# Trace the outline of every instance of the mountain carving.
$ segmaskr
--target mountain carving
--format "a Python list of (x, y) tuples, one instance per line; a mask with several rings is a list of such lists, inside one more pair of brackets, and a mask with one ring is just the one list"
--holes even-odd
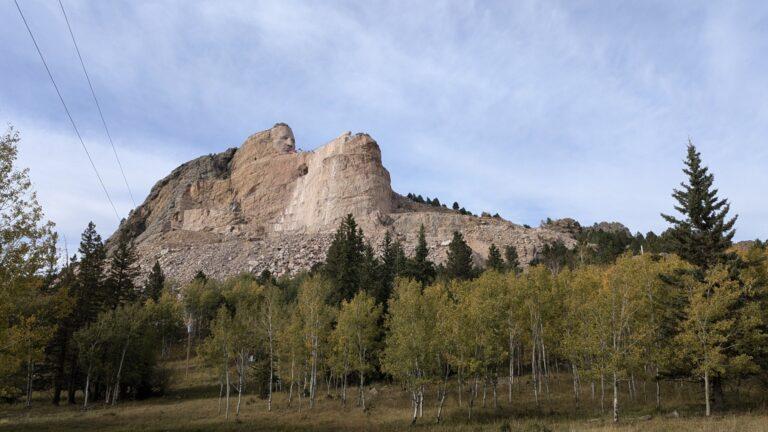
[(352, 214), (373, 246), (378, 247), (386, 231), (401, 241), (407, 254), (414, 250), (420, 225), (424, 225), (433, 261), (443, 262), (453, 231), (461, 232), (473, 250), (477, 261), (482, 263), (492, 242), (501, 247), (512, 244), (517, 250), (521, 263), (528, 263), (545, 244), (559, 240), (572, 247), (575, 239), (569, 233), (545, 227), (527, 228), (497, 217), (463, 215), (453, 210), (415, 202), (392, 191), (389, 173), (382, 164), (380, 147), (369, 135), (345, 133), (313, 151), (297, 151), (292, 130), (286, 124), (277, 124), (272, 128), (249, 136), (240, 147), (195, 159), (180, 166), (154, 186), (145, 201), (118, 228), (128, 232), (135, 242), (142, 270), (146, 272), (157, 259), (168, 275), (181, 281), (189, 280), (199, 269), (214, 277), (225, 277), (244, 272), (260, 272), (266, 268), (275, 274), (295, 273), (324, 260), (325, 253), (342, 218), (348, 214)]

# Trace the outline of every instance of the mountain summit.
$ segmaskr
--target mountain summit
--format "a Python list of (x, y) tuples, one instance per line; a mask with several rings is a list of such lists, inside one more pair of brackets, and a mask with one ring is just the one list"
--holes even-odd
[(119, 229), (128, 233), (135, 241), (142, 270), (146, 273), (157, 259), (169, 276), (182, 280), (190, 279), (199, 269), (214, 277), (230, 276), (242, 272), (260, 272), (266, 268), (275, 274), (292, 273), (308, 268), (324, 259), (325, 253), (342, 218), (348, 214), (353, 215), (372, 245), (377, 248), (386, 231), (402, 242), (407, 254), (414, 250), (420, 225), (424, 225), (433, 261), (443, 262), (453, 231), (461, 232), (473, 250), (477, 261), (483, 261), (491, 242), (500, 247), (511, 245), (516, 247), (521, 263), (528, 263), (544, 244), (559, 240), (570, 246), (575, 242), (570, 234), (546, 227), (526, 228), (498, 217), (465, 215), (451, 209), (416, 202), (392, 191), (389, 172), (382, 165), (380, 147), (369, 135), (345, 133), (313, 151), (296, 151), (294, 134), (288, 125), (280, 123), (269, 129), (252, 135), (238, 148), (231, 148), (221, 153), (197, 158), (182, 165), (155, 185), (144, 202), (132, 212)]

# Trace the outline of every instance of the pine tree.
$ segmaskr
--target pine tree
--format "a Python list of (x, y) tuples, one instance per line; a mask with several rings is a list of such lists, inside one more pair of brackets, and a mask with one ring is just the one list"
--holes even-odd
[(458, 202), (454, 202), (452, 206), (452, 209), (455, 210), (459, 210), (460, 206), (459, 206)]
[(426, 241), (424, 224), (421, 224), (419, 231), (417, 245), (413, 257), (409, 259), (405, 275), (421, 283), (422, 287), (427, 285), (434, 281), (436, 274), (434, 263), (428, 259), (429, 251)]
[(81, 237), (79, 249), (80, 259), (74, 293), (76, 303), (74, 313), (84, 322), (93, 321), (108, 301), (108, 293), (105, 289), (104, 278), (104, 269), (106, 257), (106, 250), (101, 238), (97, 231), (93, 222), (89, 222)]
[(205, 274), (203, 270), (198, 270), (198, 271), (193, 278), (193, 281), (197, 281), (204, 284), (208, 279), (207, 275)]
[(463, 237), (458, 231), (454, 231), (453, 236), (448, 248), (447, 258), (445, 268), (445, 273), (448, 278), (455, 279), (471, 279), (474, 275), (474, 270), (472, 258), (472, 249), (468, 246)]
[[(360, 291), (365, 291), (375, 296), (383, 290), (382, 286), (381, 271), (381, 264), (379, 260), (375, 255), (373, 248), (368, 241), (364, 241), (363, 251), (361, 263), (359, 265), (360, 278), (359, 287), (355, 294)], [(360, 239), (364, 238), (361, 230), (359, 230)]]
[(363, 277), (362, 265), (364, 261), (365, 245), (362, 231), (358, 227), (352, 215), (348, 214), (341, 223), (335, 234), (334, 239), (328, 250), (324, 268), (325, 275), (332, 283), (335, 289), (333, 303), (338, 305), (343, 299), (350, 300), (356, 292), (360, 290)]
[(157, 302), (162, 294), (165, 282), (165, 276), (158, 261), (156, 261), (150, 273), (147, 278), (144, 289), (144, 298), (151, 299)]
[(136, 256), (134, 250), (134, 245), (125, 232), (121, 232), (118, 236), (117, 243), (114, 250), (111, 254), (109, 272), (106, 282), (107, 294), (106, 304), (113, 309), (120, 305), (134, 300), (137, 296), (136, 288), (133, 281), (138, 275), (138, 270), (136, 266)]
[(671, 236), (675, 251), (680, 257), (704, 270), (723, 260), (735, 234), (734, 225), (738, 216), (728, 219), (730, 205), (727, 199), (721, 199), (717, 197), (718, 190), (713, 187), (714, 177), (702, 163), (701, 156), (693, 144), (689, 142), (684, 171), (688, 178), (688, 183), (681, 183), (681, 189), (675, 189), (672, 195), (679, 204), (674, 207), (683, 217), (679, 218), (670, 215), (662, 214), (663, 218), (672, 225)]
[(507, 245), (504, 252), (505, 256), (505, 264), (508, 271), (518, 274), (522, 271), (520, 267), (519, 260), (516, 248), (511, 245)]
[(395, 278), (402, 272), (405, 262), (403, 249), (399, 241), (393, 241), (389, 232), (387, 231), (382, 242), (381, 249), (381, 264), (379, 268), (380, 290), (374, 296), (378, 304), (384, 305), (386, 308), (386, 303), (390, 296), (394, 287)]
[(502, 259), (500, 250), (498, 249), (496, 245), (492, 243), (489, 248), (488, 253), (488, 258), (486, 264), (489, 269), (492, 269), (500, 272), (504, 270), (504, 263)]

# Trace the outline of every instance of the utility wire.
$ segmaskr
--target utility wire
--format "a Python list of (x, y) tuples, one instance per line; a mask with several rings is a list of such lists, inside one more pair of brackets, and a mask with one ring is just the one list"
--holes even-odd
[(50, 79), (78, 138), (85, 152), (97, 178), (112, 208), (119, 223), (121, 219), (100, 175), (96, 166), (88, 150), (72, 116), (53, 77), (51, 72), (37, 43), (17, 0), (13, 0), (28, 32)]
[(59, 4), (67, 25), (73, 44), (75, 48), (83, 71), (89, 85), (90, 90), (108, 138), (125, 184), (134, 207), (136, 207), (136, 204), (121, 162), (104, 117), (93, 86), (83, 60), (69, 21), (62, 2), (63, 1), (59, 0)]

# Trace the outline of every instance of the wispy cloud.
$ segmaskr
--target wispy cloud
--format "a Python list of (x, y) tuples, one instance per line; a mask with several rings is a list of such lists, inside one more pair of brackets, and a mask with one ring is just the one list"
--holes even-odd
[[(632, 230), (664, 229), (658, 212), (671, 210), (670, 190), (681, 180), (680, 163), (688, 136), (693, 137), (740, 218), (738, 238), (767, 237), (768, 204), (761, 197), (768, 182), (768, 148), (763, 141), (768, 134), (768, 57), (768, 6), (762, 3), (674, 3), (470, 2), (387, 3), (250, 1), (200, 2), (103, 2), (65, 1), (79, 42), (135, 189), (146, 193), (152, 183), (189, 158), (239, 144), (249, 134), (283, 120), (293, 126), (299, 147), (313, 148), (345, 130), (366, 131), (379, 141), (396, 190), (456, 200), (474, 211), (497, 211), (517, 222), (535, 224), (542, 218), (570, 216), (589, 223), (604, 219), (624, 221)], [(24, 145), (36, 150), (52, 143), (63, 149), (58, 171), (36, 153), (23, 153), (47, 209), (63, 229), (75, 233), (97, 214), (104, 234), (114, 229), (107, 207), (62, 114), (12, 4), (0, 4), (0, 53), (6, 66), (0, 72), (0, 121), (12, 121), (24, 132)], [(101, 159), (111, 190), (126, 211), (128, 206), (75, 57), (55, 2), (22, 2), (78, 120)], [(72, 180), (60, 181), (62, 171)]]

